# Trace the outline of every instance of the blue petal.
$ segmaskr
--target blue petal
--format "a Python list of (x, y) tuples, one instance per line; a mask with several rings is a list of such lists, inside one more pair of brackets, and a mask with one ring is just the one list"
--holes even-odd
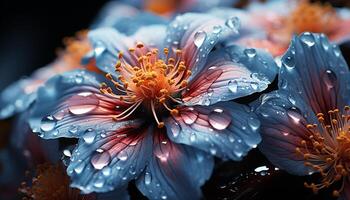
[(193, 75), (191, 76), (192, 78), (201, 70), (205, 63), (210, 52), (216, 44), (229, 36), (237, 34), (239, 26), (238, 22), (236, 18), (232, 18), (224, 19), (207, 14), (191, 13), (186, 13), (188, 14), (181, 15), (175, 18), (175, 20), (168, 26), (166, 39), (167, 45), (178, 49), (182, 49), (183, 53), (182, 53), (185, 63), (191, 70)]
[(230, 102), (221, 102), (210, 106), (199, 106), (178, 108), (180, 112), (178, 116), (168, 118), (165, 121), (169, 138), (174, 142), (189, 145), (223, 158), (227, 158), (235, 160), (240, 160), (243, 156), (247, 154), (249, 150), (256, 147), (261, 140), (258, 130), (260, 125), (260, 123), (255, 114), (250, 112), (249, 108), (245, 106)]
[(301, 145), (301, 140), (308, 140), (308, 130), (306, 127), (307, 124), (316, 124), (317, 120), (314, 113), (308, 105), (298, 97), (283, 91), (276, 91), (262, 96), (259, 102), (260, 106), (255, 110), (261, 122), (261, 127), (260, 129), (262, 140), (259, 146), (260, 149), (264, 154), (273, 164), (282, 169), (286, 170), (290, 173), (300, 175), (305, 175), (312, 171), (311, 169), (305, 166), (303, 157), (296, 153), (296, 148), (298, 147), (304, 151), (304, 146)]
[(151, 25), (142, 27), (133, 35), (131, 36), (137, 41), (142, 42), (148, 46), (146, 47), (156, 48), (162, 50), (164, 47), (164, 40), (166, 36), (166, 26), (162, 25)]
[(120, 32), (125, 34), (130, 35), (136, 32), (140, 28), (144, 26), (150, 25), (161, 24), (166, 24), (168, 20), (156, 15), (149, 13), (141, 12), (137, 9), (127, 5), (116, 2), (109, 2), (102, 10), (99, 16), (96, 21), (92, 26), (93, 29), (97, 28), (106, 27), (112, 27)]
[[(107, 80), (103, 76), (95, 73), (82, 70), (77, 70), (58, 75), (50, 79), (47, 83), (38, 90), (37, 100), (32, 109), (30, 114), (29, 121), (31, 127), (34, 132), (39, 134), (40, 137), (47, 139), (62, 137), (81, 137), (84, 133), (92, 131), (97, 132), (103, 130), (114, 130), (120, 125), (111, 118), (118, 112), (116, 108), (119, 100), (108, 96), (102, 95), (99, 90), (99, 84)], [(122, 109), (127, 105), (120, 104)], [(122, 124), (125, 122), (119, 122)]]
[[(115, 65), (117, 61), (118, 53), (121, 52), (128, 52), (129, 48), (134, 46), (135, 41), (128, 37), (111, 28), (101, 28), (89, 32), (88, 37), (93, 47), (94, 56), (95, 58), (97, 67), (104, 72), (108, 73), (115, 74)], [(135, 64), (130, 57), (129, 58), (127, 53), (125, 59), (131, 64)]]
[(214, 164), (213, 157), (201, 151), (185, 145), (171, 143), (173, 142), (166, 138), (165, 133), (159, 131), (158, 133), (154, 133), (153, 148), (153, 153), (150, 161), (141, 177), (136, 182), (137, 186), (142, 193), (150, 199), (170, 199), (174, 200), (189, 199), (200, 199), (201, 195), (201, 191), (200, 188), (210, 176), (212, 172)]
[(84, 193), (97, 192), (104, 192), (111, 191), (115, 189), (121, 189), (127, 187), (129, 181), (137, 178), (142, 172), (146, 165), (146, 163), (149, 159), (152, 149), (152, 128), (141, 127), (130, 122), (129, 124), (113, 131), (104, 133), (106, 135), (96, 135), (95, 141), (91, 143), (81, 138), (77, 147), (73, 152), (70, 163), (67, 169), (68, 176), (71, 176), (72, 181), (71, 186), (78, 188)]
[(229, 46), (231, 47), (222, 48), (209, 54), (209, 58), (202, 71), (189, 83), (188, 90), (185, 91), (183, 95), (183, 99), (186, 105), (209, 105), (214, 104), (220, 101), (227, 101), (265, 90), (275, 77), (278, 69), (272, 57), (264, 51), (247, 48), (248, 49), (238, 46)]
[(301, 95), (302, 99), (310, 105), (315, 113), (327, 113), (330, 109), (341, 108), (346, 104), (348, 104), (350, 86), (348, 81), (349, 77), (349, 72), (348, 67), (338, 47), (330, 43), (326, 37), (322, 34), (303, 33), (298, 37), (294, 37), (288, 50), (282, 58), (282, 65), (279, 78), (279, 88), (295, 94)]
[(33, 83), (33, 79), (29, 78), (25, 78), (25, 79), (20, 80), (12, 84), (3, 90), (0, 95), (0, 119), (3, 119), (11, 116), (19, 112), (21, 112), (27, 109), (33, 102), (34, 101), (36, 96), (35, 92), (29, 90), (29, 86)]

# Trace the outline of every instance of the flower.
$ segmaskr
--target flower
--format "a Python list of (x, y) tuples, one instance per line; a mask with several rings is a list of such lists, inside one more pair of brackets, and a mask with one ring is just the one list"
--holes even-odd
[(334, 9), (330, 4), (312, 3), (306, 0), (296, 1), (288, 1), (290, 0), (278, 1), (273, 0), (266, 3), (252, 3), (247, 9), (247, 13), (245, 19), (249, 23), (245, 23), (248, 29), (258, 30), (257, 35), (258, 37), (243, 37), (241, 43), (256, 48), (266, 48), (275, 56), (282, 55), (287, 48), (291, 39), (294, 34), (299, 34), (303, 32), (325, 33), (330, 39), (330, 40), (339, 44), (343, 43), (349, 40), (350, 36), (350, 32), (348, 28), (350, 25), (349, 9)]
[(332, 192), (334, 196), (343, 195), (344, 199), (349, 199), (350, 190), (349, 179), (349, 161), (348, 157), (349, 147), (349, 100), (349, 72), (348, 67), (338, 47), (330, 43), (324, 34), (313, 34), (306, 32), (298, 37), (294, 37), (288, 51), (283, 55), (282, 64), (279, 75), (279, 90), (263, 96), (260, 100), (256, 110), (261, 122), (261, 130), (262, 140), (260, 148), (270, 161), (278, 167), (296, 175), (306, 175), (319, 172), (320, 178), (320, 183), (305, 183), (306, 187), (310, 188), (315, 192), (323, 188), (328, 188), (331, 184), (339, 182), (341, 186)]
[(213, 168), (213, 155), (226, 159), (239, 160), (261, 141), (257, 131), (260, 123), (248, 107), (227, 101), (266, 89), (267, 85), (273, 80), (277, 69), (271, 56), (265, 52), (245, 48), (235, 45), (220, 48), (219, 42), (237, 33), (231, 19), (224, 19), (205, 14), (190, 13), (178, 17), (167, 26), (157, 25), (141, 27), (135, 34), (128, 37), (112, 29), (97, 29), (89, 33), (89, 38), (93, 46), (96, 63), (100, 70), (106, 73), (105, 76), (84, 70), (78, 70), (55, 76), (39, 89), (37, 100), (33, 108), (29, 121), (34, 132), (44, 139), (53, 139), (63, 137), (79, 138), (79, 143), (73, 151), (67, 171), (72, 180), (71, 186), (79, 188), (84, 192), (104, 192), (124, 187), (129, 181), (134, 180), (139, 190), (150, 199), (198, 199), (201, 195), (200, 187), (209, 177)]

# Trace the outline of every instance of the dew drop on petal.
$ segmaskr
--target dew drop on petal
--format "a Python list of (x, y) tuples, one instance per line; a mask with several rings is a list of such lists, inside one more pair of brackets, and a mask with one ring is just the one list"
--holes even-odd
[(301, 41), (306, 44), (306, 45), (310, 47), (314, 45), (315, 45), (315, 41), (313, 35), (311, 33), (307, 32), (301, 35)]
[(102, 188), (104, 184), (104, 179), (99, 179), (95, 181), (94, 186), (97, 188)]
[(84, 80), (84, 78), (81, 74), (77, 74), (74, 79), (77, 84), (81, 84)]
[(194, 111), (186, 112), (181, 113), (181, 116), (184, 122), (189, 125), (193, 124), (197, 119), (198, 117), (198, 115), (197, 111), (193, 110)]
[(152, 179), (152, 177), (150, 173), (149, 172), (145, 172), (145, 174), (144, 181), (146, 185), (149, 185), (151, 183)]
[(228, 83), (228, 88), (231, 92), (236, 93), (238, 88), (238, 82), (235, 80), (230, 80)]
[(287, 114), (291, 120), (295, 123), (299, 123), (302, 118), (302, 117), (299, 110), (295, 107), (291, 107), (291, 108), (287, 110)]
[(70, 125), (68, 132), (72, 134), (74, 134), (78, 132), (78, 127), (74, 125), (72, 125), (71, 127)]
[(108, 151), (98, 152), (97, 150), (95, 154), (91, 159), (91, 163), (94, 168), (98, 170), (100, 170), (102, 169), (109, 164), (111, 160), (111, 156)]
[(106, 48), (104, 46), (103, 47), (101, 43), (99, 43), (94, 50), (95, 57), (98, 58), (99, 57), (105, 52)]
[(295, 61), (293, 56), (288, 56), (284, 58), (283, 61), (284, 64), (288, 70), (292, 70), (295, 66)]
[(41, 127), (40, 127), (42, 131), (49, 132), (47, 131), (52, 131), (55, 127), (57, 123), (57, 122), (54, 118), (54, 117), (50, 115), (45, 117), (41, 120)]
[(239, 27), (240, 29), (241, 23), (239, 18), (234, 16), (235, 17), (232, 17), (228, 19), (227, 20), (225, 23), (225, 25), (236, 32), (238, 32)]
[(260, 121), (259, 120), (254, 118), (250, 118), (248, 122), (248, 124), (253, 131), (256, 131), (260, 126)]
[(252, 48), (248, 48), (244, 50), (244, 53), (247, 57), (252, 58), (256, 56), (256, 50)]
[(128, 159), (128, 156), (126, 151), (120, 151), (118, 155), (117, 154), (118, 159), (121, 159), (119, 160), (124, 161)]
[(328, 89), (335, 87), (337, 82), (337, 78), (336, 74), (331, 70), (329, 69), (325, 71), (323, 75), (324, 84), (326, 85)]
[(222, 31), (222, 27), (219, 25), (217, 25), (213, 27), (213, 33), (217, 33), (216, 34), (221, 32)]
[(223, 130), (227, 128), (230, 125), (231, 121), (231, 117), (227, 114), (223, 110), (218, 108), (219, 109), (214, 109), (213, 111), (209, 113), (209, 117), (208, 115), (210, 125), (214, 128), (218, 130)]
[(66, 149), (64, 151), (63, 149), (63, 154), (68, 157), (71, 157), (72, 155), (70, 151), (71, 150)]
[(95, 131), (92, 129), (90, 128), (86, 130), (83, 136), (84, 141), (88, 144), (90, 144), (94, 142), (96, 135)]
[(81, 93), (77, 95), (72, 97), (69, 101), (70, 104), (69, 109), (70, 112), (75, 115), (81, 115), (86, 114), (96, 109), (99, 103), (97, 96), (91, 93)]
[(205, 40), (207, 36), (206, 32), (202, 31), (199, 31), (195, 33), (194, 38), (194, 43), (197, 48), (201, 47)]
[(196, 138), (196, 134), (195, 133), (191, 133), (190, 140), (191, 142), (195, 142)]
[(64, 118), (65, 114), (66, 113), (62, 110), (63, 111), (60, 111), (53, 115), (53, 117), (57, 120), (62, 120)]

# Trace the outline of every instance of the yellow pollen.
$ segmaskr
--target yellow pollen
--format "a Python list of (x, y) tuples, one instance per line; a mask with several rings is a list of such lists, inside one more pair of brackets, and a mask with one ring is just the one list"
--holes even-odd
[(163, 55), (160, 55), (158, 49), (149, 49), (141, 42), (136, 42), (136, 48), (129, 48), (127, 57), (132, 58), (136, 66), (132, 65), (126, 60), (124, 59), (124, 55), (121, 51), (117, 55), (119, 59), (115, 65), (115, 70), (119, 73), (115, 81), (111, 73), (106, 74), (106, 78), (110, 80), (115, 86), (116, 89), (122, 93), (113, 94), (113, 90), (105, 84), (101, 85), (100, 91), (105, 94), (111, 95), (130, 105), (130, 110), (129, 108), (124, 112), (113, 117), (116, 120), (124, 119), (132, 114), (137, 108), (142, 103), (148, 107), (150, 107), (155, 120), (160, 128), (164, 127), (164, 123), (158, 120), (157, 111), (163, 107), (173, 115), (177, 115), (179, 112), (177, 109), (168, 107), (167, 102), (182, 103), (175, 96), (185, 89), (188, 84), (188, 80), (192, 73), (186, 64), (182, 59), (182, 50), (178, 49), (171, 52), (167, 47), (163, 49)]
[(305, 187), (312, 189), (316, 193), (321, 189), (329, 187), (332, 184), (341, 180), (341, 187), (337, 190), (333, 190), (333, 196), (338, 197), (340, 192), (343, 190), (345, 180), (350, 171), (350, 123), (349, 119), (350, 113), (350, 106), (345, 106), (342, 114), (339, 109), (329, 110), (327, 118), (323, 113), (319, 113), (315, 116), (319, 119), (319, 125), (309, 124), (305, 126), (308, 130), (306, 136), (309, 138), (301, 140), (299, 146), (294, 150), (304, 161), (304, 165), (315, 171), (320, 173), (321, 176), (320, 183), (317, 184), (313, 183), (309, 184), (305, 183)]

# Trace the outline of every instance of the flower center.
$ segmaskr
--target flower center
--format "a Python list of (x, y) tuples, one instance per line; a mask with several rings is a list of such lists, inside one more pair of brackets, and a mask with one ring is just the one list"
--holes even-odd
[[(305, 186), (312, 189), (316, 194), (320, 189), (329, 187), (332, 184), (338, 181), (342, 181), (341, 189), (333, 191), (333, 195), (337, 197), (342, 190), (343, 190), (345, 178), (350, 172), (350, 106), (345, 106), (343, 114), (337, 109), (328, 112), (328, 119), (325, 119), (325, 115), (321, 113), (317, 114), (318, 120), (320, 125), (313, 124), (309, 124), (306, 126), (309, 131), (307, 137), (300, 142), (301, 148), (296, 148), (296, 152), (303, 157), (305, 161), (304, 164), (309, 167), (319, 172), (322, 177), (321, 179), (321, 183), (317, 184), (313, 183), (309, 184), (305, 183)], [(329, 120), (329, 123), (325, 122)]]
[[(182, 104), (182, 101), (174, 96), (187, 87), (188, 79), (191, 74), (191, 72), (182, 60), (182, 51), (180, 50), (173, 51), (173, 56), (170, 56), (169, 49), (165, 47), (163, 51), (164, 58), (159, 58), (159, 49), (148, 49), (141, 43), (137, 43), (136, 48), (130, 48), (128, 56), (124, 56), (123, 52), (118, 53), (119, 61), (115, 64), (115, 69), (119, 76), (115, 80), (110, 73), (105, 76), (115, 85), (115, 89), (121, 92), (121, 94), (114, 94), (111, 88), (102, 82), (100, 91), (105, 94), (111, 95), (130, 105), (130, 107), (120, 114), (113, 118), (117, 120), (122, 120), (129, 116), (143, 103), (147, 103), (150, 108), (159, 128), (163, 127), (165, 124), (158, 119), (156, 111), (160, 105), (174, 115), (178, 114), (178, 109), (171, 109), (167, 104), (167, 102), (171, 101)], [(127, 57), (135, 62), (135, 66), (128, 62), (124, 57)]]
[(303, 32), (312, 32), (323, 33), (327, 34), (334, 30), (335, 24), (336, 26), (337, 16), (336, 12), (331, 5), (323, 5), (319, 3), (311, 3), (303, 1), (296, 7), (294, 11), (292, 11), (291, 15), (287, 20), (287, 27), (294, 33), (299, 34)]

